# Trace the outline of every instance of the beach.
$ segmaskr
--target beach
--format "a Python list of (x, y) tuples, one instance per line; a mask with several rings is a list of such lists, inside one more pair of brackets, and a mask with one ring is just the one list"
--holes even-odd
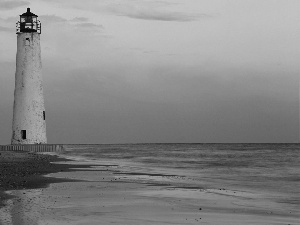
[(20, 190), (36, 188), (44, 188), (48, 186), (48, 184), (58, 182), (63, 182), (67, 180), (63, 179), (58, 179), (50, 177), (41, 176), (50, 173), (54, 173), (60, 171), (67, 171), (73, 168), (77, 167), (64, 164), (54, 164), (50, 162), (57, 162), (62, 160), (55, 156), (47, 155), (42, 155), (34, 153), (25, 152), (19, 151), (0, 151), (0, 205), (3, 206), (6, 199), (13, 197), (6, 194), (5, 191), (10, 190)]
[(60, 156), (60, 158), (56, 156), (19, 152), (1, 152), (1, 193), (0, 224), (111, 224), (218, 224), (222, 225), (249, 224), (298, 224), (300, 216), (296, 206), (283, 208), (278, 204), (274, 204), (272, 199), (265, 198), (264, 193), (227, 188), (223, 186), (212, 188), (206, 185), (200, 186), (191, 177), (180, 170), (158, 168), (157, 170), (142, 168), (140, 164), (133, 163), (129, 160), (125, 161), (111, 160), (97, 160)]

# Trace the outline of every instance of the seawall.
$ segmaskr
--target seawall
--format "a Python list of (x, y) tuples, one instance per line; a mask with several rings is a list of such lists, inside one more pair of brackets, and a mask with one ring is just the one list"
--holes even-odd
[(0, 151), (19, 151), (36, 152), (57, 152), (64, 151), (64, 146), (60, 144), (23, 144), (19, 144), (15, 145), (0, 145)]

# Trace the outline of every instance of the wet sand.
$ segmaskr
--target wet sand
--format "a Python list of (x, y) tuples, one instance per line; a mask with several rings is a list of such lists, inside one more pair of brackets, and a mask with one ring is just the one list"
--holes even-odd
[[(79, 167), (75, 165), (61, 164), (54, 164), (50, 162), (58, 162), (67, 159), (61, 159), (56, 156), (36, 154), (27, 152), (17, 151), (0, 151), (0, 207), (4, 205), (5, 200), (12, 197), (5, 193), (5, 191), (10, 190), (18, 190), (38, 188), (42, 188), (46, 187), (51, 183), (70, 181), (70, 180), (47, 177), (41, 176), (46, 174), (64, 171), (69, 171)], [(85, 167), (90, 167), (88, 166), (80, 166), (80, 168)]]
[[(181, 186), (180, 179), (187, 179), (181, 175), (161, 173), (150, 173), (124, 172), (121, 165), (99, 164), (84, 162), (80, 165), (71, 161), (62, 162), (59, 158), (50, 156), (29, 154), (25, 157), (33, 157), (35, 162), (46, 157), (41, 166), (49, 164), (49, 168), (28, 177), (38, 176), (40, 180), (35, 183), (36, 187), (30, 186), (17, 186), (7, 193), (15, 197), (5, 200), (6, 205), (0, 209), (0, 224), (88, 224), (194, 224), (212, 224), (216, 225), (255, 224), (298, 224), (300, 215), (295, 211), (284, 211), (271, 205), (271, 201), (261, 201), (259, 195), (248, 192), (240, 192), (235, 190), (215, 189), (208, 189), (190, 186)], [(50, 160), (56, 161), (55, 165), (50, 164)], [(47, 173), (51, 173), (44, 177), (40, 176)], [(15, 153), (8, 153), (13, 157)]]

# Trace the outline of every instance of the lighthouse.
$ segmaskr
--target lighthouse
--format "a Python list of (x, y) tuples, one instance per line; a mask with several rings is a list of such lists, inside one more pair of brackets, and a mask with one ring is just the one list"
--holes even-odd
[(14, 103), (13, 111), (12, 134), (11, 144), (47, 144), (46, 131), (45, 111), (43, 91), (42, 76), (42, 68), (40, 43), (41, 25), (37, 15), (30, 12), (30, 8), (27, 8), (27, 12), (20, 15), (20, 19), (17, 23), (17, 44), (16, 65), (15, 80)]

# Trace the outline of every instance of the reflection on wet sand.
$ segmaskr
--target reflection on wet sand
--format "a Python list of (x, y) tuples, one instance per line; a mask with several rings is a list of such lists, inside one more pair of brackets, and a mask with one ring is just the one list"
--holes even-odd
[(149, 181), (154, 182), (152, 175), (147, 182), (146, 177), (125, 176), (119, 177), (114, 175), (114, 171), (105, 171), (94, 168), (96, 170), (55, 173), (50, 176), (75, 178), (79, 182), (54, 183), (43, 189), (11, 191), (9, 193), (16, 197), (7, 201), (7, 206), (0, 209), (0, 225), (26, 225), (49, 224), (54, 225), (77, 224), (120, 224), (124, 225), (157, 224), (195, 224), (220, 225), (252, 225), (297, 224), (298, 218), (296, 213), (285, 213), (270, 201), (266, 201), (263, 197), (250, 192), (231, 190), (186, 188), (178, 187), (180, 182), (172, 177), (158, 178), (159, 184), (173, 183), (177, 186), (147, 185)]
[(14, 195), (14, 198), (8, 200), (6, 206), (1, 209), (0, 218), (0, 224), (7, 225), (38, 225), (41, 217), (42, 209), (43, 211), (42, 205), (40, 201), (40, 196), (43, 190), (39, 189), (31, 189), (29, 190), (20, 190), (8, 191), (7, 193)]

